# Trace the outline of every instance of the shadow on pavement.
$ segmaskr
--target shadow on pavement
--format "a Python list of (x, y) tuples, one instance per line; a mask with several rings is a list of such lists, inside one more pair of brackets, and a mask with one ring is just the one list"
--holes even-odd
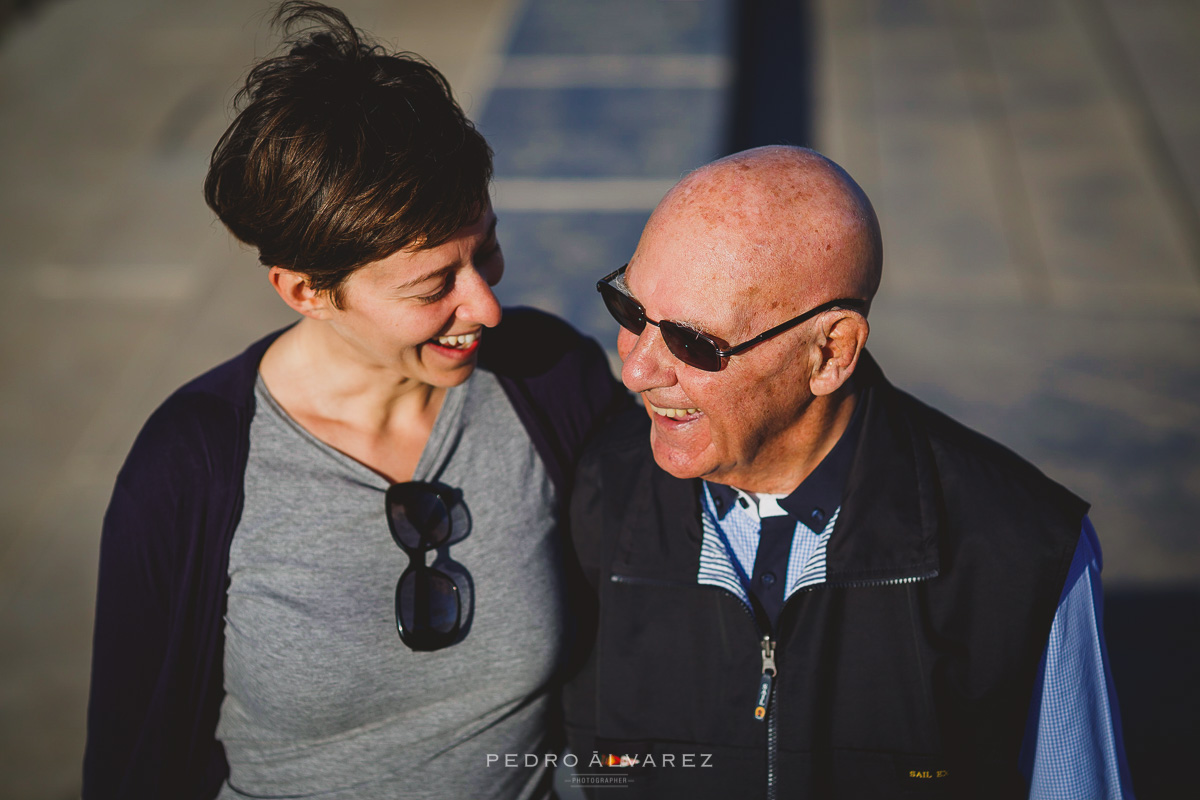
[(2, 39), (8, 28), (20, 18), (33, 12), (40, 6), (44, 5), (49, 0), (0, 0), (0, 39)]
[(734, 44), (735, 72), (728, 138), (728, 153), (771, 144), (812, 145), (813, 123), (813, 28), (808, 0), (742, 0), (734, 4)]

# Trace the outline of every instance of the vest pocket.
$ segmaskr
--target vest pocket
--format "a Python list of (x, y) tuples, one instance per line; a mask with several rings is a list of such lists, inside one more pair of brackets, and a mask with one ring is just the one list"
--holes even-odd
[(832, 754), (832, 796), (840, 799), (885, 800), (892, 798), (952, 798), (953, 773), (944, 757), (931, 755), (893, 753), (850, 750), (834, 750)]
[(765, 747), (765, 726), (753, 716), (761, 671), (761, 650), (753, 621), (738, 598), (722, 590), (706, 586), (620, 575), (602, 584), (596, 659), (596, 738), (634, 742), (661, 741), (691, 742), (738, 747)]

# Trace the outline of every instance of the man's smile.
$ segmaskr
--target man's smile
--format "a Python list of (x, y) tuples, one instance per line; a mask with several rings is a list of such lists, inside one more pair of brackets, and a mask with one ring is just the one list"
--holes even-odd
[(692, 408), (660, 407), (653, 404), (647, 399), (645, 404), (652, 410), (654, 414), (678, 420), (684, 420), (688, 418), (696, 417), (700, 415), (700, 408)]

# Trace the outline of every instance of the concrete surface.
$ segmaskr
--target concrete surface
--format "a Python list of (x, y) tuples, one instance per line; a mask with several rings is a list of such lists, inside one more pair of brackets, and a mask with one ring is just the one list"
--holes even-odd
[[(873, 199), (884, 226), (887, 277), (872, 316), (872, 349), (893, 380), (1017, 450), (1093, 502), (1110, 592), (1110, 642), (1132, 750), (1147, 768), (1133, 774), (1142, 796), (1171, 796), (1162, 754), (1186, 756), (1196, 741), (1197, 695), (1177, 693), (1197, 667), (1196, 594), (1200, 569), (1200, 156), (1200, 6), (1181, 0), (906, 0), (813, 0), (807, 19), (813, 52), (813, 141), (855, 175)], [(0, 327), (0, 798), (60, 800), (78, 795), (99, 523), (115, 473), (142, 420), (173, 388), (291, 318), (264, 282), (263, 269), (214, 222), (199, 193), (209, 150), (229, 120), (227, 105), (246, 66), (271, 49), (262, 7), (229, 1), (56, 0), (13, 22), (0, 41), (0, 269), (9, 297)], [(733, 80), (732, 3), (709, 0), (461, 0), (433, 3), (343, 2), (353, 21), (386, 42), (420, 52), (442, 68), (496, 150), (501, 233), (509, 264), (501, 297), (555, 309), (610, 345), (616, 333), (590, 287), (627, 258), (650, 208), (680, 173), (724, 152)]]

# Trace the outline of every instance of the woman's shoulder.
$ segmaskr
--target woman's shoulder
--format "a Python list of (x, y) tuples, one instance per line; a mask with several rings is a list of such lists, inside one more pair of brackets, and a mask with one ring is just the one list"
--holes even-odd
[(213, 402), (247, 406), (251, 405), (254, 386), (260, 362), (270, 345), (292, 326), (288, 326), (270, 333), (247, 347), (243, 352), (216, 366), (185, 384), (172, 394), (163, 405), (181, 404), (186, 405), (198, 398), (209, 398)]
[(486, 332), (480, 351), (480, 366), (490, 371), (516, 378), (530, 378), (569, 366), (583, 357), (585, 364), (594, 361), (597, 356), (603, 357), (603, 353), (596, 342), (578, 331), (567, 322), (549, 313), (528, 307), (505, 308), (501, 324)]
[(253, 413), (253, 390), (259, 362), (266, 349), (282, 331), (276, 331), (249, 346), (245, 351), (188, 382), (173, 393), (150, 415), (134, 442), (118, 480), (154, 483), (182, 476), (194, 481), (202, 473), (211, 475), (225, 463), (225, 456), (235, 455), (244, 425)]
[(571, 408), (570, 416), (584, 411), (589, 415), (601, 414), (624, 392), (614, 378), (606, 355), (597, 342), (557, 317), (534, 308), (505, 308), (503, 320), (497, 327), (486, 332), (480, 350), (479, 367), (495, 374), (506, 387), (518, 385), (523, 387), (519, 393), (537, 405)]
[(502, 323), (486, 333), (480, 349), (480, 367), (495, 374), (551, 471), (552, 477), (565, 494), (569, 474), (583, 445), (602, 421), (624, 405), (627, 395), (613, 376), (606, 355), (594, 340), (578, 332), (566, 322), (547, 313), (527, 308), (505, 309)]

